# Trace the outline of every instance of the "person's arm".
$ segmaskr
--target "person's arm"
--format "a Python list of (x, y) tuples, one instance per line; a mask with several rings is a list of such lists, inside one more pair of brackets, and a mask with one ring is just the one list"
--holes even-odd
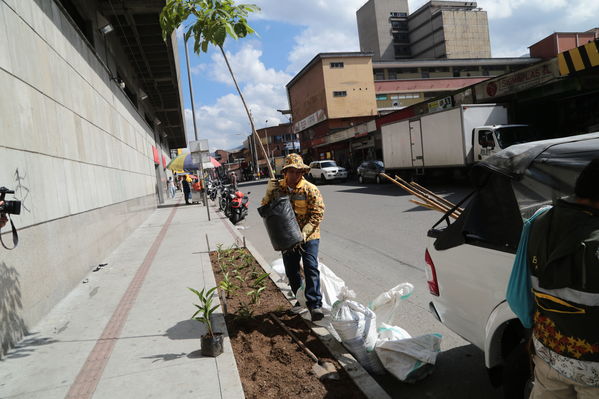
[(310, 236), (315, 229), (319, 226), (322, 221), (324, 217), (324, 212), (325, 208), (323, 199), (321, 194), (318, 188), (314, 187), (307, 190), (307, 211), (310, 216), (308, 222), (301, 231), (304, 233), (306, 239)]

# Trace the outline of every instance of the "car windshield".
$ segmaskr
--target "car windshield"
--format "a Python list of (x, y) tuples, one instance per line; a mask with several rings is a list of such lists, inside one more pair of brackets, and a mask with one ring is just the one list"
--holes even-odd
[(321, 168), (330, 167), (335, 167), (337, 166), (335, 162), (336, 161), (326, 161), (321, 163)]
[(503, 149), (515, 144), (529, 142), (538, 140), (540, 137), (539, 132), (533, 128), (529, 126), (514, 126), (510, 127), (497, 128), (496, 135), (500, 148)]

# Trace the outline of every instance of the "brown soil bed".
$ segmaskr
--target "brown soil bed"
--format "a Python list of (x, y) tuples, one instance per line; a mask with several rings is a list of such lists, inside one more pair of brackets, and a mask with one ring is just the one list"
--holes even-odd
[[(226, 310), (225, 320), (246, 398), (353, 398), (366, 398), (320, 340), (301, 317), (290, 312), (291, 305), (274, 283), (268, 278), (259, 279), (264, 276), (264, 271), (247, 250), (242, 248), (220, 249), (209, 253), (215, 277), (223, 296), (228, 295), (224, 302)], [(299, 347), (284, 330), (269, 317), (269, 313), (275, 314), (319, 359), (332, 363), (338, 371), (334, 374), (338, 379), (319, 379), (312, 370), (314, 363)], [(261, 287), (265, 287), (260, 291), (258, 303), (252, 304), (252, 296), (246, 294)], [(225, 272), (229, 280), (236, 288), (228, 290), (222, 288), (221, 281), (226, 280)]]

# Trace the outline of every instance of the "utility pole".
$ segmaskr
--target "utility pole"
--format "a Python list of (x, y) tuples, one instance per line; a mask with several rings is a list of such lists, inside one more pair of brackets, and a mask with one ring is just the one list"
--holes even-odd
[[(191, 77), (190, 68), (189, 56), (188, 55), (187, 40), (184, 41), (187, 70), (189, 88), (192, 110), (192, 115), (194, 131), (194, 136), (196, 141), (198, 141), (198, 135), (196, 123), (195, 110), (193, 93)], [(200, 152), (200, 172), (199, 181), (201, 182), (203, 191), (203, 200), (207, 211), (208, 221), (211, 221), (208, 200), (206, 193), (206, 185), (204, 181), (204, 175), (203, 160)]]

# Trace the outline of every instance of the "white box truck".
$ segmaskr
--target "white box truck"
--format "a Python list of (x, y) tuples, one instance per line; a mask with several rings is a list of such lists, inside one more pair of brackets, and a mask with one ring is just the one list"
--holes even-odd
[(532, 141), (539, 137), (526, 125), (508, 125), (507, 109), (504, 105), (492, 104), (459, 105), (461, 106), (446, 110), (386, 124), (381, 127), (383, 158), (386, 169), (410, 169), (422, 171), (428, 168), (458, 168), (467, 166), (513, 144)]

